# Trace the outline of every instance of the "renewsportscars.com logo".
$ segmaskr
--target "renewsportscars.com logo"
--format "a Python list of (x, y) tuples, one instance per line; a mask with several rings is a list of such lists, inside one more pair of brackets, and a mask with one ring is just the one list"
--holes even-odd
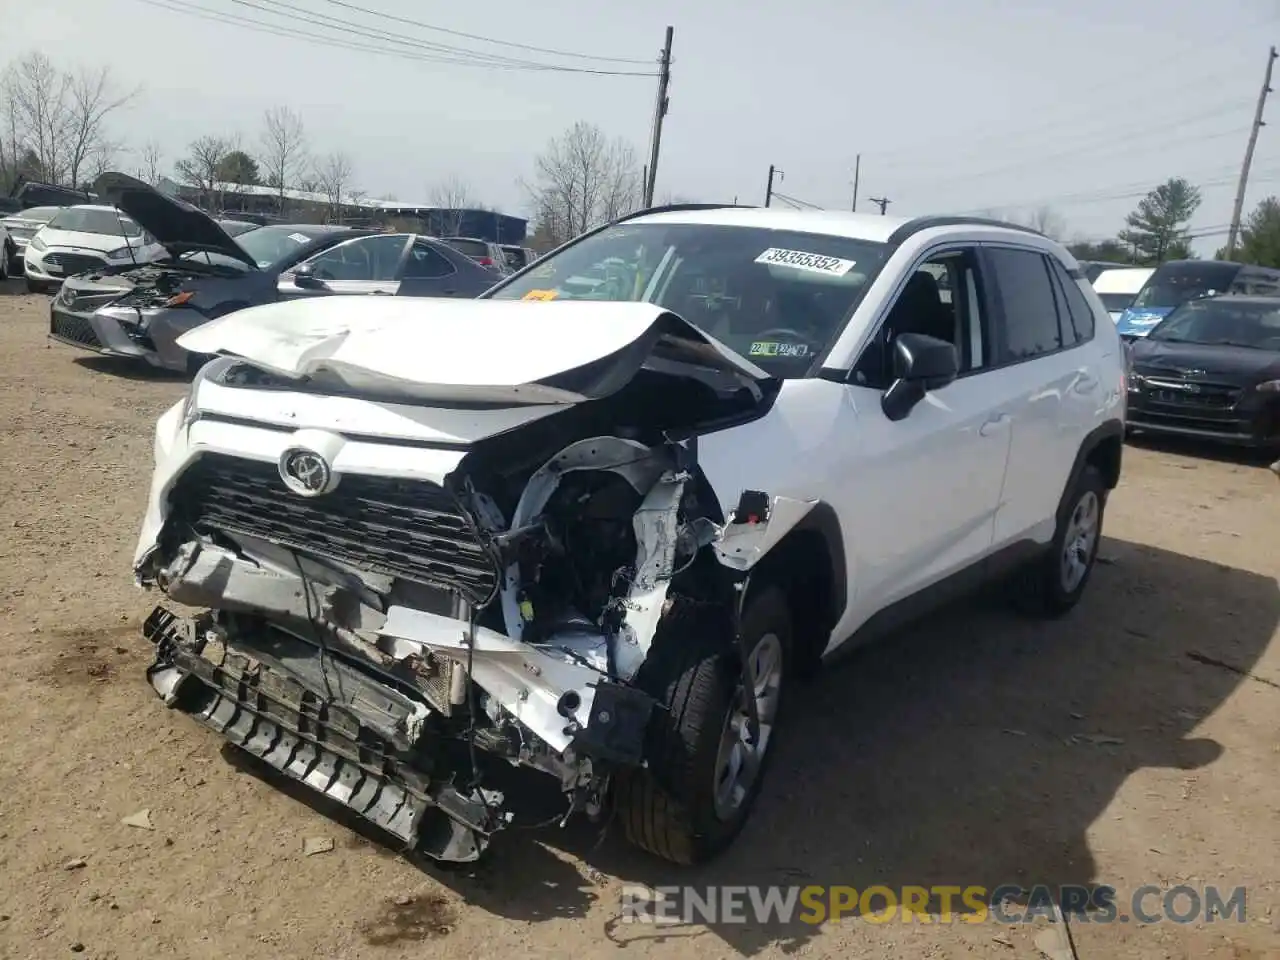
[(891, 887), (875, 885), (860, 889), (850, 886), (712, 886), (706, 887), (625, 885), (621, 892), (621, 922), (693, 924), (820, 924), (856, 917), (867, 922), (1020, 924), (1055, 918), (1055, 903), (1074, 923), (1188, 923), (1227, 920), (1246, 922), (1246, 887), (1238, 886), (1226, 891), (1212, 885), (1201, 888), (1181, 885), (1166, 889), (1154, 884), (1140, 886), (1122, 898), (1114, 886), (1039, 885), (1028, 888), (1013, 884), (995, 887), (950, 885)]

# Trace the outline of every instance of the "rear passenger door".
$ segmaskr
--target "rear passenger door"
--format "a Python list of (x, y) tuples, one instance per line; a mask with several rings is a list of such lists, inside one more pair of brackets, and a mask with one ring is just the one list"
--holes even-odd
[(410, 247), (405, 259), (398, 294), (402, 296), (431, 297), (452, 297), (458, 295), (458, 269), (445, 255), (425, 240), (416, 239)]
[(996, 517), (993, 545), (997, 548), (1027, 539), (1042, 543), (1053, 537), (1057, 509), (1078, 450), (1103, 401), (1105, 386), (1099, 382), (1095, 363), (1091, 363), (1095, 317), (1075, 278), (1054, 256), (1040, 250), (1000, 245), (984, 245), (983, 256), (996, 290), (995, 362), (1006, 393), (1014, 397), (1010, 407), (1012, 437), (1001, 505)]

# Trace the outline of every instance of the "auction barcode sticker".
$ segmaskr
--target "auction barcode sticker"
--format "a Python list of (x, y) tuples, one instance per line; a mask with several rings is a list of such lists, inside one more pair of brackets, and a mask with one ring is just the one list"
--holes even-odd
[(836, 276), (844, 276), (856, 265), (856, 261), (806, 252), (779, 248), (769, 248), (759, 255), (754, 262), (769, 265), (789, 266), (796, 269)]

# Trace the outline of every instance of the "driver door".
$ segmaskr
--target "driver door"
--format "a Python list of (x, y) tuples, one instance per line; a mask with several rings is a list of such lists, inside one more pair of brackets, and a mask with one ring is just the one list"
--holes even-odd
[[(856, 411), (856, 438), (849, 444), (848, 483), (842, 490), (842, 515), (851, 517), (846, 548), (855, 559), (854, 601), (859, 621), (957, 574), (980, 571), (979, 563), (990, 552), (1011, 443), (1010, 397), (1002, 395), (1002, 372), (992, 368), (990, 288), (983, 282), (976, 247), (954, 247), (932, 252), (907, 279), (852, 372), (848, 399)], [(954, 343), (959, 356), (959, 376), (950, 384), (929, 393), (901, 420), (889, 420), (880, 406), (884, 390), (894, 379), (892, 337), (903, 332), (921, 333)]]
[(304, 261), (311, 269), (315, 284), (303, 286), (295, 280), (294, 272), (297, 267), (281, 274), (277, 285), (281, 299), (334, 295), (380, 294), (393, 295), (398, 292), (403, 261), (411, 236), (407, 234), (382, 234), (360, 237), (340, 243)]

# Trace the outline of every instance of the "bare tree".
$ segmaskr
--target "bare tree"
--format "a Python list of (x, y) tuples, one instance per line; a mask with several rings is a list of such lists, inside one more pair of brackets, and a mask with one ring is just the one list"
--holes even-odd
[(456, 175), (451, 175), (431, 189), (430, 200), (439, 209), (438, 218), (438, 228), (443, 236), (456, 236), (461, 233), (466, 210), (475, 206), (475, 201), (467, 183)]
[(1067, 231), (1067, 224), (1063, 217), (1047, 205), (1029, 211), (1014, 211), (1001, 213), (997, 210), (990, 214), (994, 218), (1028, 227), (1056, 240), (1063, 240)]
[(183, 181), (197, 188), (204, 202), (211, 202), (219, 186), (218, 173), (227, 155), (235, 149), (235, 139), (219, 136), (203, 136), (190, 143), (188, 147), (188, 155), (175, 163), (175, 171)]
[(641, 202), (641, 175), (634, 149), (624, 139), (609, 140), (597, 126), (581, 121), (553, 140), (535, 162), (535, 184), (526, 187), (531, 197), (540, 228), (557, 244), (638, 208)]
[(307, 163), (307, 147), (304, 127), (300, 117), (286, 106), (279, 106), (265, 111), (260, 160), (266, 183), (278, 190), (278, 211), (283, 214), (285, 206), (285, 190), (299, 179)]
[(109, 143), (104, 127), (107, 117), (137, 96), (137, 89), (121, 93), (116, 90), (109, 68), (104, 66), (95, 70), (86, 68), (67, 78), (66, 121), (66, 140), (68, 179), (72, 185), (79, 185), (85, 165), (98, 166), (104, 157), (111, 158), (118, 152), (120, 145)]
[(348, 187), (352, 174), (351, 160), (343, 152), (332, 152), (317, 160), (313, 174), (321, 193), (326, 197), (330, 210), (330, 215), (341, 224), (343, 213), (343, 202), (350, 192)]
[(53, 182), (63, 182), (69, 169), (66, 145), (69, 122), (67, 103), (71, 78), (58, 70), (45, 54), (34, 51), (9, 67), (4, 78), (6, 101), (11, 104), (17, 153), (28, 151), (35, 158), (39, 178)]
[(158, 143), (151, 139), (141, 149), (141, 165), (138, 171), (138, 178), (154, 186), (158, 186), (162, 176), (160, 172), (162, 161), (162, 152)]

